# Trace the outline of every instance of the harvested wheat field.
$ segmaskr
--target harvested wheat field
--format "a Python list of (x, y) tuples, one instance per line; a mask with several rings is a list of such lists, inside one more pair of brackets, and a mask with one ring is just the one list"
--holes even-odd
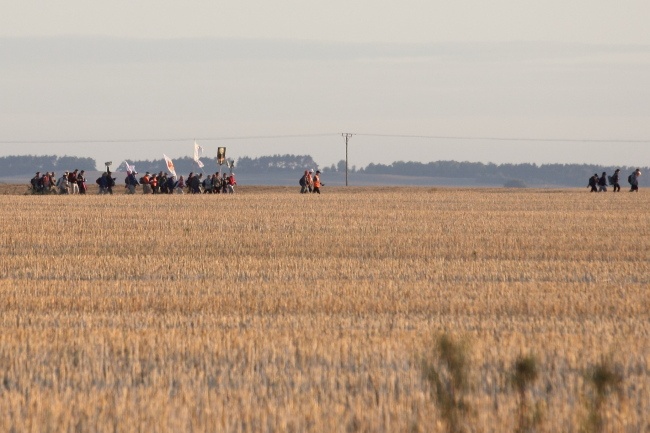
[(4, 195), (1, 208), (0, 319), (0, 432), (458, 432), (559, 431), (650, 432), (650, 196), (647, 192), (590, 194), (583, 190), (481, 190), (414, 188), (325, 188), (322, 196), (300, 195), (295, 188), (242, 188), (236, 195), (170, 196), (38, 196)]

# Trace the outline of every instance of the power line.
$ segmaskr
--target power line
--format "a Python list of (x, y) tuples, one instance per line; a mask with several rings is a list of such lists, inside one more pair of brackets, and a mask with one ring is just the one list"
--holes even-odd
[[(59, 140), (0, 140), (0, 144), (96, 144), (119, 143), (149, 143), (172, 142), (213, 141), (240, 140), (255, 140), (299, 138), (332, 137), (342, 135), (338, 133), (317, 133), (315, 134), (294, 134), (272, 135), (245, 136), (202, 137), (180, 138), (131, 138), (109, 139), (81, 139)], [(511, 137), (477, 136), (452, 136), (430, 135), (390, 134), (364, 133), (344, 133), (346, 134), (364, 137), (403, 138), (438, 140), (453, 140), (527, 142), (555, 142), (578, 143), (650, 143), (650, 139), (643, 140), (637, 139), (623, 139), (619, 138), (607, 139), (583, 139), (561, 138)]]
[(589, 143), (650, 143), (650, 140), (626, 139), (580, 139), (558, 138), (543, 138), (509, 137), (470, 136), (440, 136), (418, 135), (396, 134), (383, 134), (361, 133), (354, 133), (359, 136), (376, 137), (399, 138), (439, 139), (454, 140), (496, 141), (513, 141), (536, 142), (566, 142)]
[(339, 133), (320, 133), (318, 134), (297, 134), (275, 135), (253, 136), (236, 136), (214, 137), (171, 138), (133, 138), (111, 139), (83, 139), (61, 140), (1, 140), (0, 144), (95, 144), (118, 143), (142, 143), (173, 142), (212, 141), (239, 140), (268, 139), (301, 138), (335, 136)]

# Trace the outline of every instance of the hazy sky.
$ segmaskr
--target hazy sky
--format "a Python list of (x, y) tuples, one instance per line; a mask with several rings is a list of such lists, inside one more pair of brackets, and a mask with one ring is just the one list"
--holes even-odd
[[(227, 146), (229, 157), (292, 153), (311, 154), (320, 165), (328, 165), (346, 157), (342, 132), (359, 133), (350, 140), (350, 165), (399, 160), (427, 161), (448, 159), (490, 162), (580, 162), (604, 164), (650, 165), (650, 63), (650, 1), (613, 2), (600, 0), (548, 1), (507, 0), (438, 2), (426, 1), (241, 1), (237, 2), (156, 0), (92, 2), (86, 0), (34, 1), (0, 1), (0, 154), (71, 154), (115, 161), (191, 155), (193, 137), (214, 157), (217, 146)], [(518, 141), (388, 137), (378, 135), (532, 139)], [(605, 141), (534, 141), (543, 138)], [(96, 141), (125, 139), (146, 141), (100, 143)], [(242, 138), (261, 136), (287, 136), (282, 138)]]

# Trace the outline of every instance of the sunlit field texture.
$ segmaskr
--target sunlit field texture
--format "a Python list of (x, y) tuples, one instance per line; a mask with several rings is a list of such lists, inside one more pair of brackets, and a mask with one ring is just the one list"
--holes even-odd
[(647, 191), (591, 194), (583, 190), (489, 190), (413, 188), (324, 188), (321, 196), (298, 194), (298, 188), (241, 188), (236, 195), (110, 196), (2, 196), (0, 240), (0, 432), (322, 432), (443, 432), (452, 429), (423, 365), (437, 365), (436, 345), (442, 335), (468, 344), (468, 385), (460, 430), (483, 432), (521, 431), (521, 394), (512, 386), (513, 364), (522, 355), (535, 355), (539, 373), (523, 393), (535, 415), (535, 432), (587, 432), (597, 395), (588, 372), (605, 361), (623, 381), (601, 400), (599, 429), (609, 432), (648, 432), (650, 427), (650, 196)]

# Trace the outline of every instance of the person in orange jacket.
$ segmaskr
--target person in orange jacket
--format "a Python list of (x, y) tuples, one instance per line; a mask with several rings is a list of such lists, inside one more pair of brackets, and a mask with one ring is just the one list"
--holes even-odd
[(313, 178), (313, 193), (317, 193), (320, 194), (320, 187), (324, 184), (322, 184), (320, 179), (320, 175), (321, 171), (317, 170)]
[(159, 193), (158, 185), (159, 179), (158, 181), (158, 177), (155, 173), (153, 174), (152, 174), (149, 181), (151, 188), (151, 190), (153, 194)]
[(150, 183), (150, 173), (148, 172), (147, 171), (140, 181), (143, 187), (143, 194), (151, 194), (152, 192), (151, 186)]

